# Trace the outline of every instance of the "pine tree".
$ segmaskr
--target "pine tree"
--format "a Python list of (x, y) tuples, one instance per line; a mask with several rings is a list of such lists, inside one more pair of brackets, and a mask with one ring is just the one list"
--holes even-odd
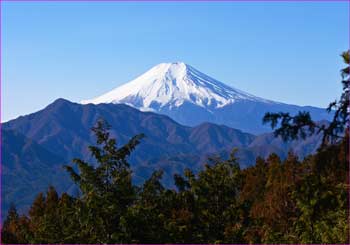
[(96, 167), (80, 159), (74, 159), (73, 162), (78, 166), (80, 173), (75, 172), (73, 168), (69, 166), (65, 166), (72, 178), (79, 187), (82, 193), (81, 201), (79, 207), (76, 211), (76, 216), (79, 220), (81, 238), (88, 243), (118, 243), (123, 242), (123, 232), (120, 228), (120, 217), (124, 214), (135, 198), (135, 189), (132, 184), (130, 167), (126, 159), (139, 143), (143, 135), (138, 135), (132, 138), (127, 144), (120, 148), (117, 148), (116, 139), (111, 139), (108, 131), (110, 127), (105, 121), (99, 120), (96, 126), (91, 129), (95, 133), (97, 140), (97, 146), (90, 146), (89, 149), (97, 163)]

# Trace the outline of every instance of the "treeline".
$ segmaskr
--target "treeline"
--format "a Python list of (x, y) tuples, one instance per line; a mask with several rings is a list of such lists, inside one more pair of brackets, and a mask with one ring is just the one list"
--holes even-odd
[(132, 184), (132, 172), (126, 159), (139, 142), (142, 136), (136, 136), (121, 148), (116, 148), (116, 141), (109, 137), (108, 129), (102, 121), (93, 129), (97, 137), (97, 145), (89, 147), (91, 152), (98, 162), (96, 167), (79, 159), (74, 160), (79, 169), (78, 173), (71, 167), (66, 167), (81, 191), (80, 197), (73, 197), (64, 192), (60, 197), (52, 186), (45, 195), (40, 193), (33, 203), (27, 215), (18, 215), (15, 208), (11, 207), (2, 229), (2, 243), (349, 243), (348, 202), (348, 179), (349, 174), (348, 135), (340, 143), (321, 148), (318, 153), (300, 161), (291, 152), (284, 162), (277, 155), (272, 154), (266, 159), (257, 158), (255, 166), (242, 170), (233, 152), (228, 160), (210, 159), (204, 169), (196, 174), (187, 169), (183, 174), (174, 176), (175, 189), (167, 189), (161, 184), (162, 171), (156, 171), (141, 187)]
[(140, 142), (142, 135), (135, 136), (123, 147), (117, 148), (115, 138), (111, 140), (106, 123), (100, 120), (93, 129), (97, 139), (97, 146), (90, 146), (90, 150), (98, 165), (89, 164), (80, 159), (73, 160), (79, 171), (70, 166), (65, 167), (82, 193), (77, 197), (73, 197), (64, 192), (60, 197), (52, 186), (46, 194), (39, 194), (33, 203), (27, 215), (18, 215), (15, 208), (11, 208), (1, 230), (2, 243), (189, 243), (349, 243), (349, 143), (350, 51), (341, 54), (346, 66), (341, 72), (343, 91), (338, 101), (331, 102), (327, 111), (334, 111), (334, 117), (327, 127), (312, 120), (309, 113), (301, 112), (294, 116), (284, 113), (267, 113), (263, 120), (276, 129), (274, 134), (286, 140), (306, 137), (314, 133), (323, 133), (322, 144), (317, 153), (300, 161), (291, 152), (283, 162), (277, 155), (271, 154), (267, 159), (257, 158), (255, 166), (241, 170), (234, 150), (228, 160), (210, 159), (204, 169), (197, 173), (187, 170), (183, 174), (174, 176), (175, 189), (166, 188), (161, 184), (162, 172), (157, 170), (141, 187), (132, 184), (132, 172), (126, 159)]

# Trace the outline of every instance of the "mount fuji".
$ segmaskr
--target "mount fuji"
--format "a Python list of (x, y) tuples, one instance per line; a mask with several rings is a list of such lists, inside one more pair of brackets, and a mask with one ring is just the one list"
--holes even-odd
[(209, 76), (182, 62), (174, 63), (162, 63), (152, 68), (137, 78), (98, 97), (88, 100), (81, 101), (82, 104), (99, 104), (103, 103), (126, 104), (142, 111), (151, 111), (169, 116), (180, 123), (190, 126), (194, 126), (204, 122), (209, 122), (218, 124), (222, 124), (256, 134), (270, 131), (269, 127), (262, 125), (262, 118), (266, 112), (276, 112), (283, 111), (293, 114), (299, 111), (309, 111), (315, 120), (329, 120), (330, 116), (324, 109), (308, 106), (302, 107), (273, 101), (258, 97), (229, 86)]

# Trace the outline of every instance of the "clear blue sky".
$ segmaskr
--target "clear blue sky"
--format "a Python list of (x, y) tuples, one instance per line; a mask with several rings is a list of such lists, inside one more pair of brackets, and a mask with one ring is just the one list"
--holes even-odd
[(6, 120), (41, 109), (57, 98), (61, 97), (74, 101), (92, 98), (134, 78), (160, 62), (182, 61), (219, 80), (240, 89), (265, 98), (293, 104), (325, 107), (328, 102), (337, 98), (341, 91), (339, 71), (343, 66), (339, 54), (349, 48), (349, 2), (307, 2), (301, 3), (277, 2), (230, 2), (194, 2), (190, 3), (168, 2), (136, 2), (130, 3), (108, 2), (2, 2), (2, 31), (1, 35), (2, 47), (2, 121)]

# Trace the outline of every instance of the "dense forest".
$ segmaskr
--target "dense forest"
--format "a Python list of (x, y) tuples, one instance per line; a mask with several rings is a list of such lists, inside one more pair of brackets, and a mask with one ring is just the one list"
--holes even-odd
[[(321, 125), (312, 121), (308, 113), (302, 112), (293, 117), (283, 113), (266, 115), (264, 121), (276, 129), (276, 135), (288, 140), (300, 137), (304, 138), (313, 133), (322, 133), (324, 137), (318, 152), (301, 160), (291, 152), (285, 160), (281, 160), (277, 155), (271, 154), (267, 159), (257, 158), (256, 165), (242, 170), (233, 150), (229, 159), (211, 158), (202, 170), (197, 173), (188, 170), (174, 177), (175, 188), (165, 188), (162, 184), (162, 171), (157, 171), (141, 186), (134, 185), (132, 181), (132, 170), (129, 165), (127, 158), (142, 140), (143, 135), (137, 135), (125, 145), (118, 149), (116, 140), (110, 137), (108, 123), (99, 120), (93, 129), (97, 140), (95, 145), (88, 148), (98, 163), (94, 165), (79, 159), (73, 160), (78, 170), (70, 165), (65, 167), (81, 191), (80, 196), (74, 197), (64, 193), (59, 196), (54, 187), (50, 187), (46, 194), (40, 193), (33, 203), (27, 215), (19, 215), (14, 206), (10, 209), (1, 231), (3, 243), (247, 243), (349, 243), (349, 197), (349, 115), (349, 65), (342, 71), (343, 93), (339, 101), (331, 103), (329, 109), (335, 111), (334, 120), (327, 125)], [(349, 52), (345, 52), (343, 56), (345, 63), (349, 64)]]

